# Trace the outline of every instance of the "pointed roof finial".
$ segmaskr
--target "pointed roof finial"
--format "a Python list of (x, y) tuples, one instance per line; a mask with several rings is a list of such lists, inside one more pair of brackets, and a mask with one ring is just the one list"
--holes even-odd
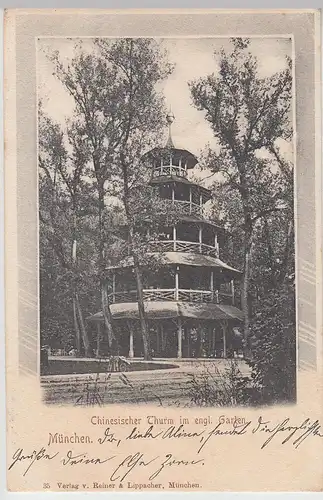
[(174, 146), (171, 133), (171, 126), (175, 119), (175, 117), (171, 109), (170, 107), (170, 109), (167, 115), (166, 114), (166, 118), (168, 125), (169, 131), (167, 143), (166, 142), (166, 147), (171, 148), (175, 147)]

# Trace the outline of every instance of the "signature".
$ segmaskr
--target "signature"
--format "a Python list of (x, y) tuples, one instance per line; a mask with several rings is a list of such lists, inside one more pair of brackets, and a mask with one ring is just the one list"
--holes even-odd
[(187, 466), (204, 465), (204, 459), (190, 460), (176, 459), (170, 452), (163, 457), (157, 456), (150, 459), (146, 459), (143, 453), (138, 452), (128, 456), (119, 464), (110, 477), (111, 481), (118, 481), (122, 482), (136, 467), (146, 467), (153, 463), (156, 464), (156, 469), (148, 476), (150, 481), (156, 478), (166, 467)]

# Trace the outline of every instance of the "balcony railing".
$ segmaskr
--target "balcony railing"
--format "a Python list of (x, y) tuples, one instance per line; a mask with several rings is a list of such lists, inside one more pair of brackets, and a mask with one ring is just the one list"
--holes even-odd
[[(232, 293), (224, 293), (217, 291), (194, 290), (188, 289), (177, 289), (143, 289), (143, 297), (145, 302), (154, 301), (178, 301), (200, 303), (231, 304), (234, 304), (234, 298)], [(109, 295), (109, 304), (117, 303), (137, 302), (137, 290), (132, 290), (130, 291), (117, 292)]]
[(180, 166), (170, 165), (165, 165), (161, 166), (162, 165), (159, 166), (154, 168), (152, 175), (153, 179), (154, 178), (162, 176), (166, 176), (168, 177), (170, 176), (187, 177), (187, 170), (184, 168)]
[(174, 251), (190, 253), (197, 253), (210, 256), (217, 258), (219, 257), (219, 252), (218, 248), (202, 243), (196, 242), (192, 242), (177, 240), (157, 240), (149, 243), (150, 251), (155, 252), (172, 252)]
[(175, 200), (167, 199), (163, 199), (161, 205), (161, 209), (163, 209), (163, 204), (164, 206), (165, 212), (167, 211), (170, 205), (175, 205), (177, 211), (179, 215), (193, 215), (198, 217), (202, 217), (205, 215), (204, 212), (203, 207), (196, 203), (185, 200), (181, 200), (173, 199)]

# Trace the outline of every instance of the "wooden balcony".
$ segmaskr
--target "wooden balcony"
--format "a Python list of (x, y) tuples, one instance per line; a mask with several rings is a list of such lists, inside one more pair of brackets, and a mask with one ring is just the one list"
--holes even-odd
[(172, 252), (174, 251), (190, 253), (199, 253), (205, 255), (211, 256), (217, 258), (219, 257), (219, 252), (218, 248), (202, 243), (196, 242), (192, 242), (177, 240), (157, 240), (149, 243), (150, 251), (155, 252)]
[[(232, 293), (216, 291), (183, 289), (175, 289), (143, 289), (143, 295), (144, 301), (176, 301), (200, 303), (230, 304), (234, 304), (234, 297)], [(137, 290), (130, 290), (132, 291), (117, 292), (109, 295), (109, 304), (118, 303), (137, 302)]]
[(172, 176), (183, 177), (187, 177), (187, 170), (181, 166), (169, 165), (160, 165), (157, 167), (155, 167), (152, 173), (152, 179), (157, 178), (163, 176), (169, 177)]

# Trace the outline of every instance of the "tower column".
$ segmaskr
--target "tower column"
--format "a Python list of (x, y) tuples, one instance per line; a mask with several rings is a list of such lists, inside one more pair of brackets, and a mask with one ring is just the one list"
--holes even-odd
[(179, 266), (176, 266), (175, 279), (175, 300), (178, 300), (179, 296)]
[(134, 342), (133, 327), (131, 322), (129, 320), (127, 323), (129, 331), (129, 358), (133, 358), (134, 356)]
[(212, 292), (211, 297), (212, 297), (212, 301), (213, 303), (214, 295), (214, 272), (212, 268), (210, 278), (210, 291)]
[(182, 358), (182, 320), (179, 316), (178, 318), (178, 329), (177, 331), (178, 343), (177, 358)]
[(231, 283), (231, 287), (232, 301), (232, 305), (236, 304), (235, 303), (235, 295), (234, 297), (235, 291), (234, 285), (234, 281), (232, 278)]
[(222, 331), (223, 335), (223, 358), (226, 358), (227, 356), (227, 325), (226, 321), (222, 321), (224, 322), (221, 322)]
[(215, 232), (214, 241), (214, 246), (216, 250), (216, 254), (218, 258), (219, 256), (219, 250), (218, 241), (217, 232)]
[(202, 227), (200, 224), (199, 229), (199, 252), (202, 253)]
[(215, 355), (218, 353), (215, 353), (216, 343), (216, 331), (214, 327), (213, 326), (212, 333), (212, 344), (211, 342), (212, 347), (211, 352), (212, 350), (212, 357), (216, 357)]
[(174, 226), (173, 229), (173, 248), (175, 252), (176, 250), (176, 243), (177, 235), (176, 226)]

